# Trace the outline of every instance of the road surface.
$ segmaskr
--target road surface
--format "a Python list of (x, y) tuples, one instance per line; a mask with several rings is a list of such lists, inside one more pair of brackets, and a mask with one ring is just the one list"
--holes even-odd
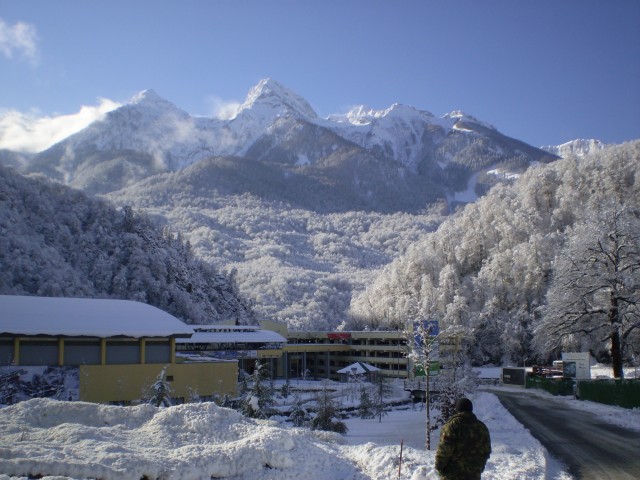
[(550, 454), (565, 465), (569, 473), (577, 480), (640, 480), (640, 433), (606, 423), (590, 412), (574, 409), (560, 401), (522, 393), (491, 390), (514, 417), (528, 429), (534, 437), (540, 441)]

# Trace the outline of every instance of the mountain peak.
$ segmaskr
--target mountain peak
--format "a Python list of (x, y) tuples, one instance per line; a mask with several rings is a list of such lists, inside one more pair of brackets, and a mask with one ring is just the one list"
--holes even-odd
[(428, 119), (434, 117), (430, 112), (418, 110), (414, 107), (398, 103), (394, 103), (389, 108), (381, 110), (372, 109), (364, 105), (355, 106), (345, 114), (339, 115), (333, 115), (329, 116), (329, 120), (335, 121), (341, 123), (349, 123), (353, 125), (368, 125), (375, 121), (386, 117), (391, 118), (402, 118), (409, 119), (417, 116), (421, 116)]
[(136, 105), (147, 109), (162, 110), (168, 109), (171, 110), (179, 110), (174, 104), (160, 96), (152, 89), (146, 89), (137, 94), (130, 100), (129, 105)]
[(152, 89), (145, 89), (137, 94), (131, 99), (130, 103), (137, 104), (147, 102), (152, 102), (163, 101), (162, 97), (161, 97)]
[(283, 110), (295, 113), (310, 118), (316, 118), (317, 114), (305, 99), (295, 93), (274, 80), (267, 78), (262, 80), (250, 90), (244, 102), (239, 109), (238, 113), (244, 110), (250, 109), (265, 108), (276, 110)]
[(480, 120), (475, 117), (464, 112), (459, 110), (458, 110), (445, 114), (442, 118), (447, 119), (454, 121), (454, 125), (458, 124), (458, 122), (467, 122), (474, 123), (481, 126), (488, 128), (491, 130), (497, 130), (494, 126), (486, 122)]

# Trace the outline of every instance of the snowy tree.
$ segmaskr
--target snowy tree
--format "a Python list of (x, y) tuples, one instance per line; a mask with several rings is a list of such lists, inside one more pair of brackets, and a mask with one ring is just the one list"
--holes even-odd
[(426, 414), (426, 433), (425, 446), (427, 450), (431, 450), (431, 433), (432, 429), (431, 416), (431, 396), (432, 380), (431, 371), (432, 365), (437, 357), (438, 341), (440, 334), (437, 321), (416, 321), (406, 331), (408, 350), (407, 356), (416, 367), (420, 367), (425, 373), (426, 378), (425, 382)]
[(288, 398), (291, 393), (291, 386), (289, 378), (287, 378), (285, 382), (282, 386), (280, 392), (281, 396), (286, 399)]
[(455, 403), (459, 398), (472, 394), (476, 391), (478, 383), (477, 374), (471, 367), (469, 355), (469, 342), (468, 329), (462, 328), (451, 328), (439, 338), (439, 348), (440, 370), (438, 374), (438, 382), (440, 390), (436, 403), (439, 413), (436, 418), (433, 427), (438, 428), (446, 423), (455, 412)]
[(258, 360), (255, 363), (254, 371), (250, 379), (249, 389), (246, 393), (241, 405), (241, 411), (246, 417), (266, 419), (273, 415), (274, 393), (268, 381), (268, 372), (265, 366)]
[(161, 370), (161, 371), (153, 385), (150, 388), (150, 394), (149, 403), (157, 407), (163, 406), (167, 407), (172, 405), (171, 395), (172, 391), (170, 386), (166, 379), (166, 367)]
[(299, 394), (295, 394), (294, 397), (293, 403), (289, 412), (289, 417), (295, 427), (300, 427), (306, 424), (309, 420), (309, 414), (305, 408), (304, 408), (302, 400)]
[(323, 388), (316, 398), (316, 411), (315, 415), (311, 421), (311, 428), (314, 430), (320, 430), (331, 431), (343, 434), (347, 433), (348, 430), (346, 424), (338, 419), (338, 410), (325, 384)]
[(360, 390), (360, 402), (358, 408), (358, 416), (363, 419), (369, 419), (375, 417), (374, 405), (369, 393), (368, 388), (361, 385)]
[(613, 203), (588, 217), (586, 222), (579, 224), (570, 231), (567, 245), (558, 259), (554, 279), (548, 294), (548, 306), (545, 311), (544, 319), (537, 329), (539, 347), (542, 353), (564, 345), (576, 348), (598, 348), (605, 343), (608, 347), (615, 378), (623, 378), (624, 348), (636, 330), (640, 328), (640, 312), (638, 308), (640, 300), (640, 224), (637, 211)]
[(378, 375), (374, 383), (373, 392), (374, 392), (372, 401), (373, 405), (373, 412), (375, 416), (378, 416), (378, 421), (381, 422), (383, 416), (387, 415), (388, 409), (385, 400), (391, 393), (391, 387), (384, 377)]

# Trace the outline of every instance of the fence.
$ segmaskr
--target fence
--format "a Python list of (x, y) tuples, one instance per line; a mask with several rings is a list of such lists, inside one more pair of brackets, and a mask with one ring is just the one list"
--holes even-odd
[(552, 379), (529, 375), (526, 377), (525, 384), (526, 388), (536, 388), (545, 390), (554, 395), (574, 395), (574, 381), (571, 379), (556, 378)]
[(628, 408), (636, 408), (640, 407), (640, 380), (635, 379), (621, 380), (580, 380), (576, 382), (572, 379), (550, 378), (537, 377), (529, 374), (526, 378), (526, 388), (535, 388), (544, 390), (554, 395), (572, 395), (576, 394), (579, 399)]
[(581, 400), (587, 400), (610, 405), (615, 405), (627, 408), (635, 408), (640, 407), (640, 380), (610, 380), (578, 381), (578, 395)]

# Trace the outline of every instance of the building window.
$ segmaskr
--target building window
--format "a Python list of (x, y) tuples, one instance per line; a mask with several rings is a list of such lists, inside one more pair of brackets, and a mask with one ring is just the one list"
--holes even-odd
[(78, 340), (69, 340), (64, 342), (64, 365), (99, 365), (101, 362), (101, 349), (99, 340), (90, 340), (86, 341)]
[(0, 365), (11, 365), (14, 359), (14, 355), (13, 340), (0, 340)]
[(145, 346), (145, 363), (150, 364), (165, 363), (169, 363), (171, 360), (171, 347), (170, 343), (165, 341), (163, 342), (146, 341)]
[(107, 341), (106, 356), (106, 364), (140, 364), (140, 347), (137, 341)]
[(20, 343), (20, 365), (29, 366), (39, 366), (43, 365), (52, 366), (58, 365), (58, 345), (57, 341), (24, 341)]

